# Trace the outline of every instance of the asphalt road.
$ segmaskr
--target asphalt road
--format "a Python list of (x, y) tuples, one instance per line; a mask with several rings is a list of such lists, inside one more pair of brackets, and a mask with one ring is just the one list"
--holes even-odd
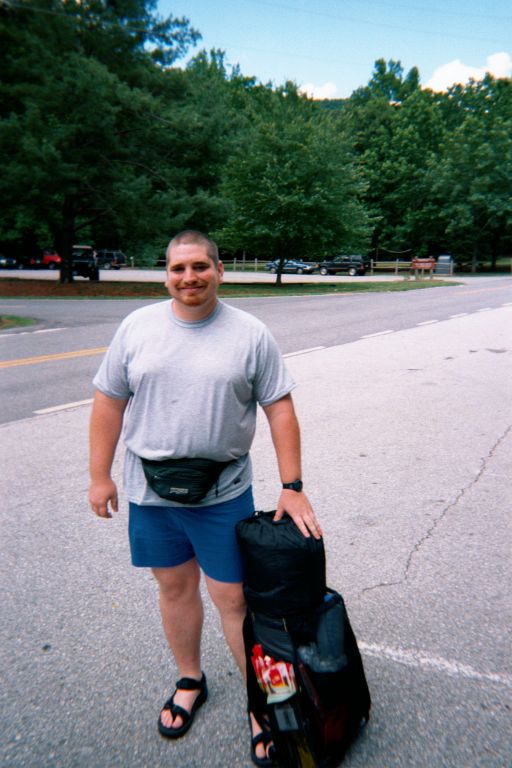
[[(512, 368), (510, 280), (403, 294), (243, 304), (267, 319), (280, 341), (298, 385), (295, 397), (302, 425), (305, 485), (324, 526), (329, 584), (343, 592), (361, 648), (374, 703), (370, 724), (343, 764), (352, 768), (509, 768), (512, 751), (511, 577), (512, 411), (510, 385)], [(160, 628), (154, 584), (149, 574), (131, 568), (127, 549), (125, 505), (111, 522), (92, 517), (86, 502), (88, 404), (34, 416), (46, 370), (58, 398), (72, 370), (87, 361), (95, 369), (100, 355), (1, 368), (2, 399), (16, 400), (16, 390), (26, 386), (27, 410), (0, 426), (3, 497), (0, 571), (2, 587), (0, 634), (2, 737), (0, 764), (20, 768), (153, 768), (164, 765), (186, 768), (246, 768), (249, 763), (243, 692), (234, 664), (224, 651), (219, 625), (211, 606), (207, 606), (203, 662), (212, 694), (186, 739), (170, 745), (156, 734), (157, 711), (173, 687), (174, 672)], [(3, 361), (73, 351), (106, 343), (127, 307), (125, 303), (64, 302), (40, 316), (42, 334), (2, 334)], [(260, 420), (253, 451), (255, 499), (259, 508), (273, 508), (279, 488), (268, 429)], [(114, 472), (121, 477), (120, 455)]]
[[(25, 300), (0, 300), (0, 312), (29, 316), (37, 319), (38, 323), (25, 330), (17, 329), (0, 333), (0, 423), (32, 416), (35, 412), (89, 399), (92, 395), (91, 383), (103, 350), (109, 343), (121, 319), (133, 309), (147, 302), (142, 301)], [(285, 355), (320, 346), (326, 347), (347, 343), (374, 333), (388, 333), (416, 327), (422, 323), (444, 322), (457, 315), (484, 311), (505, 305), (512, 301), (512, 277), (490, 278), (472, 278), (463, 285), (400, 293), (382, 293), (280, 298), (234, 299), (230, 302), (256, 315), (270, 326)], [(23, 366), (15, 361), (30, 361)]]

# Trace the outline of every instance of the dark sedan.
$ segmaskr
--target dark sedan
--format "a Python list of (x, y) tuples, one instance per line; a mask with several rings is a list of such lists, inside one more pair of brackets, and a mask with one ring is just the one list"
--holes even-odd
[(8, 256), (0, 255), (0, 268), (13, 269), (18, 268), (18, 263), (16, 258)]
[[(318, 270), (319, 266), (318, 263), (306, 262), (299, 260), (286, 260), (283, 265), (282, 273), (305, 274), (311, 274)], [(266, 269), (273, 273), (277, 273), (279, 265), (279, 260), (271, 261), (266, 264)]]

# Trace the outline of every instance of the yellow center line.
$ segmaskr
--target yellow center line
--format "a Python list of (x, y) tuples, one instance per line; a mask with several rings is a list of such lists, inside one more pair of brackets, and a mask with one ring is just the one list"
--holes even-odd
[(53, 361), (86, 356), (105, 353), (108, 347), (100, 347), (98, 348), (84, 349), (80, 350), (60, 353), (43, 355), (6, 361), (0, 361), (0, 368), (7, 368), (19, 366), (36, 364)]

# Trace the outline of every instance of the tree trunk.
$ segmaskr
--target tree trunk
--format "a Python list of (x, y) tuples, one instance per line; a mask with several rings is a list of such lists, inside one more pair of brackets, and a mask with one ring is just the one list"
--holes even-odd
[(286, 257), (282, 256), (276, 260), (277, 262), (277, 266), (276, 281), (275, 285), (278, 287), (282, 287), (282, 273), (284, 266), (285, 258)]
[(72, 248), (74, 243), (75, 233), (75, 214), (74, 201), (72, 197), (66, 195), (63, 205), (63, 214), (62, 229), (60, 235), (59, 252), (61, 256), (60, 283), (74, 283), (72, 263)]
[(479, 250), (478, 243), (474, 242), (472, 258), (471, 271), (473, 274), (477, 272), (478, 258), (479, 254)]
[(491, 239), (491, 267), (492, 271), (496, 271), (496, 267), (499, 250), (498, 244), (499, 240), (498, 236), (494, 232)]

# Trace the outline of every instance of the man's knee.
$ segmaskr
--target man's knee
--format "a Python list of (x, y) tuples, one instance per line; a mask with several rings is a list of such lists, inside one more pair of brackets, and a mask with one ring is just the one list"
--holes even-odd
[(240, 614), (245, 613), (246, 608), (246, 604), (243, 592), (243, 587), (242, 583), (232, 583), (220, 582), (206, 577), (206, 581), (209, 593), (214, 603), (221, 614), (227, 613)]
[(163, 599), (171, 601), (186, 600), (195, 597), (199, 589), (200, 573), (195, 560), (186, 563), (180, 566), (168, 568), (153, 568), (152, 571), (160, 590), (160, 594)]

